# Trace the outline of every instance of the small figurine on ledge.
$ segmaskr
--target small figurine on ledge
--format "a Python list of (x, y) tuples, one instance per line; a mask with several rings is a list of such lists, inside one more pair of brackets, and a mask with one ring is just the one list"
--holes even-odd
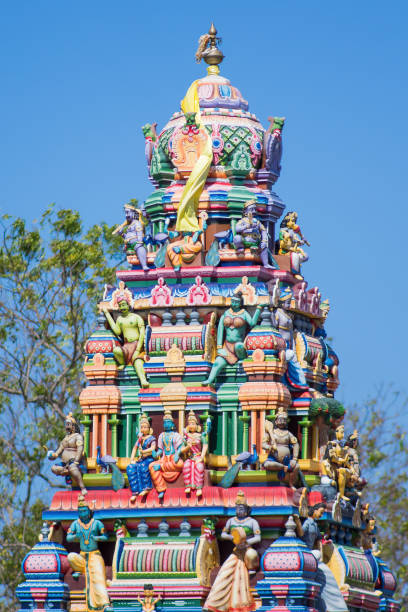
[(154, 598), (154, 589), (152, 584), (145, 584), (143, 588), (144, 590), (144, 597), (142, 600), (138, 594), (137, 601), (141, 604), (142, 612), (155, 612), (156, 608), (156, 604), (161, 600), (161, 594)]
[(185, 455), (187, 457), (184, 461), (183, 470), (183, 474), (186, 494), (190, 493), (192, 489), (195, 489), (197, 498), (202, 497), (202, 490), (204, 483), (205, 463), (205, 459), (208, 448), (207, 438), (206, 434), (201, 434), (201, 428), (193, 411), (190, 411), (187, 419), (187, 426), (184, 431)]
[(259, 565), (259, 557), (257, 551), (251, 546), (261, 542), (261, 532), (259, 524), (254, 518), (250, 517), (251, 507), (248, 505), (243, 491), (239, 491), (235, 502), (236, 508), (236, 517), (229, 518), (221, 534), (221, 539), (233, 541), (233, 529), (240, 527), (244, 529), (247, 537), (246, 542), (247, 547), (245, 555), (245, 562), (248, 568), (251, 572), (257, 569)]
[(274, 268), (269, 263), (268, 240), (267, 230), (258, 218), (255, 217), (257, 206), (256, 200), (254, 199), (246, 202), (244, 206), (243, 217), (237, 223), (235, 227), (235, 235), (233, 238), (233, 243), (238, 254), (242, 254), (245, 248), (249, 248), (252, 252), (259, 253), (263, 267), (268, 268)]
[(103, 542), (108, 540), (103, 523), (99, 520), (93, 518), (93, 513), (81, 495), (78, 499), (78, 519), (73, 522), (70, 526), (67, 533), (67, 542), (74, 542), (79, 541), (81, 554), (75, 553), (68, 553), (68, 562), (74, 571), (73, 578), (78, 577), (78, 573), (85, 574), (85, 586), (87, 612), (104, 611), (109, 605), (109, 598), (107, 590), (105, 564), (102, 556), (98, 548), (98, 543)]
[(287, 472), (289, 475), (289, 483), (292, 489), (295, 489), (295, 484), (299, 471), (298, 459), (299, 451), (299, 443), (297, 439), (288, 429), (288, 413), (280, 406), (273, 425), (270, 421), (265, 421), (265, 429), (262, 444), (262, 448), (268, 452), (268, 457), (262, 466), (268, 471), (278, 471), (278, 479), (283, 480)]
[(56, 452), (48, 451), (48, 460), (54, 460), (60, 457), (62, 461), (61, 465), (54, 465), (51, 469), (54, 474), (71, 478), (73, 482), (76, 482), (80, 488), (82, 495), (88, 494), (83, 481), (81, 466), (85, 460), (84, 455), (84, 440), (77, 422), (70, 412), (65, 419), (65, 427), (66, 435), (61, 442)]
[(154, 435), (151, 426), (150, 418), (145, 414), (141, 414), (139, 421), (139, 430), (136, 442), (132, 450), (129, 464), (126, 469), (132, 494), (129, 502), (135, 503), (138, 494), (142, 500), (153, 487), (149, 469), (150, 464), (154, 461), (152, 454), (156, 447), (156, 439)]
[(149, 466), (150, 475), (158, 494), (159, 500), (163, 499), (166, 489), (166, 482), (175, 482), (183, 469), (183, 461), (180, 456), (185, 449), (182, 436), (176, 431), (174, 421), (170, 411), (165, 411), (163, 419), (163, 424), (164, 432), (161, 433), (158, 439), (158, 449), (152, 451), (152, 455), (155, 460)]
[(144, 240), (144, 229), (147, 224), (147, 220), (145, 216), (144, 210), (129, 203), (124, 205), (125, 213), (125, 222), (118, 226), (111, 234), (118, 234), (123, 237), (125, 245), (125, 250), (129, 250), (130, 247), (136, 254), (142, 267), (146, 271), (150, 270), (147, 264), (147, 252)]
[(116, 321), (113, 318), (106, 307), (102, 308), (112, 332), (119, 337), (123, 336), (124, 344), (120, 347), (115, 347), (113, 351), (114, 357), (119, 365), (119, 369), (123, 369), (128, 364), (133, 365), (135, 371), (138, 376), (142, 387), (149, 387), (143, 367), (145, 353), (143, 350), (145, 335), (145, 324), (142, 318), (135, 313), (130, 312), (130, 306), (128, 294), (124, 293), (117, 297), (117, 301), (120, 314)]
[(247, 354), (244, 343), (248, 328), (250, 329), (256, 325), (259, 319), (262, 307), (258, 304), (253, 316), (243, 309), (243, 299), (242, 294), (238, 292), (231, 299), (231, 303), (230, 307), (221, 317), (218, 324), (217, 339), (217, 355), (207, 380), (203, 381), (203, 385), (212, 384), (222, 371), (229, 365), (233, 365), (239, 361), (245, 359)]
[(178, 238), (180, 234), (176, 231), (169, 232), (170, 239), (175, 241), (168, 244), (167, 249), (167, 253), (170, 261), (175, 271), (180, 271), (182, 264), (192, 264), (197, 254), (201, 252), (203, 245), (201, 237), (207, 226), (206, 222), (208, 218), (208, 214), (203, 210), (199, 215), (199, 229), (194, 232), (190, 232), (186, 231), (182, 232), (181, 238)]

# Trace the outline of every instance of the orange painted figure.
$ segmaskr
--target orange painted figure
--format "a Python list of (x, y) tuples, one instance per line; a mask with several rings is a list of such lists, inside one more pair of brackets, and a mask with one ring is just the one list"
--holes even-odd
[(151, 453), (155, 460), (149, 467), (150, 472), (153, 483), (158, 493), (159, 499), (163, 498), (167, 487), (165, 482), (175, 482), (183, 469), (183, 461), (180, 457), (181, 452), (185, 450), (182, 437), (175, 429), (173, 418), (170, 411), (165, 411), (163, 422), (164, 432), (161, 433), (158, 439), (158, 450)]

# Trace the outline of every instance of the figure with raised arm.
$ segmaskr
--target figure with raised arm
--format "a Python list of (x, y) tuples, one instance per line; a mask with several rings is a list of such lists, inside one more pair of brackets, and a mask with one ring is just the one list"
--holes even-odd
[(118, 306), (120, 313), (119, 317), (115, 321), (106, 306), (102, 309), (110, 327), (114, 334), (123, 339), (124, 343), (122, 346), (114, 348), (113, 353), (115, 359), (119, 365), (119, 369), (123, 369), (128, 364), (133, 365), (135, 371), (138, 376), (142, 387), (149, 387), (144, 370), (144, 360), (145, 354), (143, 350), (145, 335), (145, 324), (142, 318), (137, 314), (130, 311), (129, 295), (125, 292), (117, 297)]
[(218, 324), (217, 337), (217, 355), (207, 380), (203, 381), (202, 385), (212, 384), (222, 371), (229, 365), (233, 365), (247, 356), (247, 352), (245, 348), (244, 343), (248, 330), (255, 326), (259, 319), (262, 306), (258, 304), (252, 317), (243, 307), (243, 296), (239, 291), (231, 299), (231, 303), (230, 307), (221, 317)]

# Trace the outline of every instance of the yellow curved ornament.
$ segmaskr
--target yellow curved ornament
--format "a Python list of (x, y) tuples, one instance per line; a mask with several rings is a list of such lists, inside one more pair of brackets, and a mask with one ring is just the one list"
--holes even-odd
[[(200, 196), (204, 187), (212, 161), (212, 140), (204, 128), (207, 139), (202, 153), (195, 164), (183, 191), (177, 212), (176, 230), (182, 232), (195, 232), (200, 230), (197, 216)], [(196, 122), (200, 129), (204, 127), (201, 121), (201, 117), (199, 105), (199, 100), (197, 88), (197, 80), (190, 85), (185, 97), (181, 103), (181, 108), (184, 113), (196, 113)]]

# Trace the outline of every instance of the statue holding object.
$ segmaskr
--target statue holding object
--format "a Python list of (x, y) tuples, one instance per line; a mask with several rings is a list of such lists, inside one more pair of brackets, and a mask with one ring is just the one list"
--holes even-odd
[(245, 562), (248, 568), (251, 572), (257, 569), (259, 565), (259, 556), (256, 550), (251, 546), (261, 542), (261, 532), (259, 524), (255, 519), (250, 516), (251, 508), (247, 503), (244, 492), (239, 490), (235, 503), (236, 507), (236, 517), (229, 518), (221, 534), (221, 539), (233, 541), (232, 530), (238, 528), (244, 528), (246, 535), (246, 545)]
[(48, 451), (48, 460), (54, 460), (61, 456), (61, 465), (54, 465), (51, 469), (54, 474), (70, 478), (77, 483), (80, 488), (82, 495), (86, 495), (87, 491), (84, 484), (81, 470), (81, 466), (85, 460), (84, 455), (84, 440), (77, 422), (70, 412), (65, 419), (65, 428), (66, 434), (55, 452)]
[(109, 598), (107, 590), (105, 564), (102, 556), (98, 548), (98, 543), (108, 540), (103, 523), (93, 517), (92, 511), (81, 495), (78, 499), (78, 518), (70, 526), (67, 533), (67, 542), (74, 542), (79, 541), (81, 554), (75, 553), (68, 553), (68, 562), (74, 571), (73, 576), (75, 579), (81, 573), (85, 575), (86, 589), (85, 587), (87, 612), (104, 611), (109, 605)]
[(125, 250), (129, 250), (129, 247), (136, 253), (143, 270), (148, 271), (149, 269), (147, 262), (147, 252), (144, 240), (144, 229), (147, 224), (147, 220), (145, 216), (144, 210), (129, 203), (124, 205), (125, 213), (125, 222), (118, 226), (111, 234), (118, 234), (123, 237), (125, 244)]
[(259, 319), (262, 306), (258, 304), (252, 317), (243, 307), (243, 299), (242, 294), (238, 292), (231, 299), (231, 303), (230, 307), (221, 317), (218, 324), (217, 337), (217, 355), (207, 380), (203, 381), (202, 385), (212, 384), (220, 373), (225, 369), (228, 364), (233, 365), (247, 356), (247, 352), (245, 348), (244, 343), (248, 328), (250, 329), (256, 325)]
[(134, 503), (138, 495), (143, 499), (153, 487), (149, 469), (150, 464), (154, 461), (152, 454), (156, 447), (156, 439), (154, 435), (151, 426), (150, 418), (145, 414), (141, 414), (139, 421), (139, 431), (137, 435), (136, 443), (133, 447), (130, 459), (130, 463), (126, 470), (132, 494), (129, 502)]
[(302, 539), (312, 551), (316, 548), (322, 552), (322, 536), (317, 522), (322, 516), (324, 514), (325, 508), (324, 504), (317, 504), (308, 508), (308, 517), (302, 524), (298, 515), (294, 515), (294, 519), (296, 524), (296, 530), (298, 537)]
[(257, 608), (249, 586), (249, 572), (247, 552), (249, 548), (247, 541), (247, 534), (244, 527), (238, 526), (231, 529), (231, 538), (235, 546), (232, 553), (220, 568), (214, 583), (204, 604), (203, 609), (213, 612), (253, 612)]
[(142, 318), (135, 313), (130, 312), (130, 299), (127, 293), (123, 292), (123, 294), (116, 297), (120, 314), (116, 321), (113, 318), (106, 307), (102, 308), (104, 313), (110, 327), (114, 334), (123, 338), (124, 344), (120, 347), (115, 347), (113, 351), (114, 357), (119, 365), (119, 369), (123, 369), (128, 364), (132, 364), (140, 381), (141, 386), (145, 388), (149, 386), (144, 370), (143, 366), (145, 354), (142, 349), (144, 344), (145, 334), (145, 324)]
[(184, 445), (182, 436), (176, 431), (174, 421), (170, 411), (166, 410), (164, 414), (163, 421), (163, 426), (164, 430), (160, 435), (158, 439), (158, 449), (152, 451), (152, 455), (155, 460), (149, 466), (150, 475), (158, 494), (159, 499), (163, 499), (166, 489), (166, 482), (174, 482), (179, 476), (183, 469), (183, 461), (180, 454), (187, 448)]
[(288, 429), (288, 413), (280, 406), (273, 425), (270, 421), (265, 421), (265, 429), (262, 444), (262, 448), (269, 454), (262, 467), (268, 471), (277, 471), (279, 480), (283, 480), (286, 474), (289, 473), (289, 483), (292, 489), (295, 489), (295, 484), (299, 471), (298, 459), (299, 451), (299, 443), (297, 439)]
[(183, 468), (183, 475), (185, 487), (185, 493), (188, 494), (195, 489), (197, 498), (202, 497), (202, 490), (204, 483), (205, 463), (205, 459), (208, 448), (207, 438), (207, 434), (201, 434), (201, 428), (193, 411), (190, 411), (187, 420), (187, 426), (184, 432), (184, 442), (186, 450), (184, 454), (187, 458), (185, 458)]
[(243, 253), (245, 248), (249, 248), (252, 252), (259, 253), (263, 267), (268, 268), (274, 268), (269, 263), (268, 238), (267, 231), (261, 221), (255, 217), (257, 206), (256, 200), (254, 199), (246, 202), (244, 206), (243, 214), (242, 218), (238, 221), (235, 227), (235, 234), (233, 238), (233, 243), (237, 253)]

